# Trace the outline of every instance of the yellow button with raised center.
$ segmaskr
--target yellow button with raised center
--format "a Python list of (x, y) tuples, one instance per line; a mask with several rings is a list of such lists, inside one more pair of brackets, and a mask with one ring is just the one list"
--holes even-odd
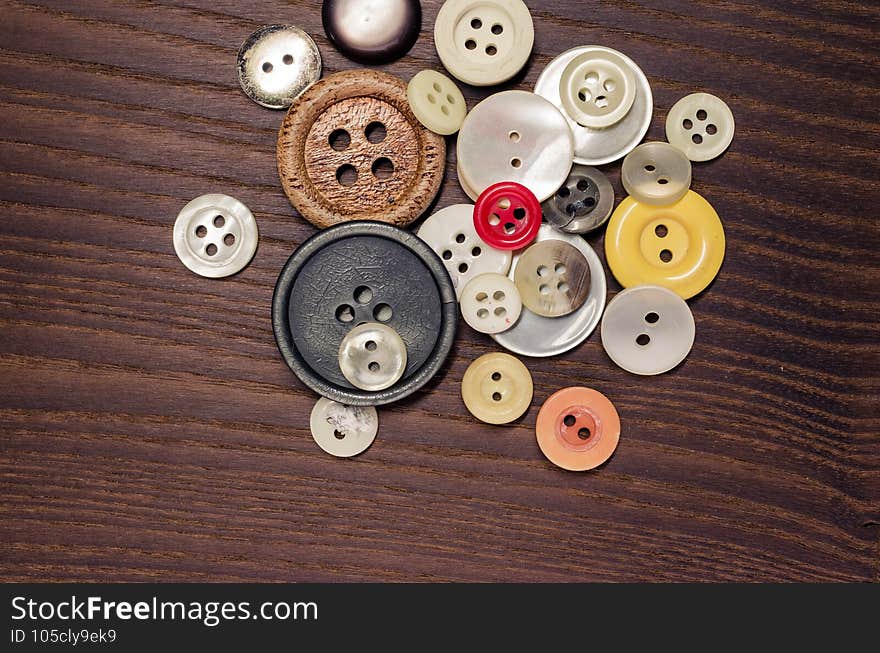
[(720, 269), (725, 254), (725, 237), (720, 219), (711, 205), (701, 195), (689, 190), (678, 202), (667, 206), (657, 206), (641, 203), (630, 197), (625, 198), (614, 212), (609, 222), (605, 239), (606, 260), (615, 278), (626, 288), (637, 285), (652, 284), (669, 288), (686, 300), (707, 288)]
[(533, 383), (531, 375), (525, 365), (516, 358), (506, 353), (496, 352), (481, 356), (471, 363), (464, 375), (461, 386), (462, 397), (468, 411), (478, 419), (489, 424), (505, 424), (513, 421), (522, 416), (528, 409), (533, 396)]

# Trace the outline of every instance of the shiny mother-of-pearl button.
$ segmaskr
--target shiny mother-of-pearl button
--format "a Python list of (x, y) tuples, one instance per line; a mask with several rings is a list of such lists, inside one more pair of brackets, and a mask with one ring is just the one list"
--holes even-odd
[(469, 204), (456, 204), (442, 209), (427, 218), (416, 234), (431, 247), (441, 258), (451, 278), (458, 297), (468, 281), (481, 274), (491, 272), (506, 275), (509, 270), (512, 257), (511, 252), (496, 249), (488, 246), (476, 233), (473, 218), (474, 205)]
[(650, 204), (661, 205), (676, 203), (689, 189), (691, 182), (691, 163), (681, 150), (667, 143), (661, 142), (647, 142), (638, 146), (624, 158), (621, 170), (621, 182), (629, 194), (638, 201)]
[(565, 182), (572, 165), (573, 147), (572, 136), (568, 121), (556, 106), (536, 94), (524, 91), (512, 90), (491, 95), (473, 108), (466, 118), (459, 132), (457, 143), (458, 170), (463, 189), (474, 199), (488, 187), (498, 182), (513, 181), (528, 187), (540, 202), (546, 200)]
[(532, 312), (545, 317), (558, 317), (566, 315), (578, 309), (588, 297), (590, 286), (590, 268), (584, 255), (572, 245), (561, 240), (547, 240), (533, 244), (524, 251), (519, 260), (514, 278), (523, 303)]
[(464, 288), (460, 297), (461, 312), (465, 322), (477, 331), (489, 334), (496, 334), (507, 330), (517, 322), (522, 310), (521, 298), (515, 284), (506, 276), (494, 273), (485, 273), (474, 278)]
[[(601, 165), (620, 159), (637, 146), (647, 132), (651, 122), (653, 107), (651, 90), (646, 76), (634, 62), (620, 52), (600, 46), (582, 46), (564, 52), (551, 61), (544, 69), (536, 82), (535, 93), (545, 98), (562, 111), (569, 123), (574, 140), (574, 162), (585, 165)], [(618, 56), (629, 68), (634, 75), (636, 91), (632, 106), (623, 118), (610, 127), (598, 129), (581, 125), (565, 111), (560, 92), (560, 84), (565, 68), (580, 55), (599, 52), (611, 53)]]
[[(585, 340), (595, 328), (600, 319), (606, 298), (606, 279), (601, 261), (593, 249), (582, 237), (558, 232), (545, 223), (539, 231), (536, 241), (560, 240), (572, 245), (584, 255), (590, 268), (590, 284), (587, 298), (580, 308), (565, 316), (552, 318), (540, 316), (524, 307), (517, 323), (509, 330), (492, 336), (497, 343), (508, 350), (522, 355), (536, 357), (548, 357), (568, 351)], [(515, 279), (516, 269), (521, 253), (514, 257), (509, 275)]]
[(310, 416), (310, 429), (314, 440), (323, 451), (337, 457), (350, 457), (360, 454), (372, 444), (378, 431), (378, 417), (376, 409), (372, 406), (358, 407), (345, 405), (323, 397), (316, 402)]
[(685, 359), (693, 345), (695, 334), (695, 325), (692, 313), (686, 302), (673, 291), (659, 286), (643, 285), (628, 288), (617, 294), (609, 303), (605, 311), (601, 326), (602, 344), (609, 357), (620, 367), (632, 373), (643, 375), (654, 375), (663, 373), (675, 367)]
[(379, 391), (394, 385), (402, 376), (406, 368), (407, 352), (405, 343), (394, 329), (386, 325), (378, 323), (366, 323), (353, 328), (342, 340), (339, 351), (339, 366), (346, 379), (357, 388), (368, 391)]

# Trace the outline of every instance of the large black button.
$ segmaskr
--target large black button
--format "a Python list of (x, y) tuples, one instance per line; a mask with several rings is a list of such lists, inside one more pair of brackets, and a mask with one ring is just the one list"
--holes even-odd
[[(390, 225), (374, 222), (350, 222), (319, 232), (300, 246), (286, 263), (278, 279), (273, 300), (273, 329), (280, 352), (291, 369), (305, 384), (323, 396), (348, 405), (379, 405), (398, 400), (418, 390), (440, 369), (452, 346), (457, 323), (457, 307), (455, 293), (449, 276), (439, 257), (415, 235)], [(406, 345), (407, 363), (402, 378), (387, 389), (373, 392), (356, 389), (345, 377), (339, 365), (339, 349), (343, 338), (356, 326), (374, 321), (395, 329)]]
[(409, 51), (418, 37), (421, 27), (421, 6), (419, 0), (324, 0), (322, 8), (322, 20), (325, 32), (336, 48), (346, 56), (357, 61), (376, 64), (389, 62), (399, 58)]

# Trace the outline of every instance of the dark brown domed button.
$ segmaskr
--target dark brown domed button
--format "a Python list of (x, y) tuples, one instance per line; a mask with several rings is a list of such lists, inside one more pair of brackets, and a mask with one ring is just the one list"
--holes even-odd
[(419, 0), (324, 0), (322, 8), (322, 22), (327, 36), (339, 51), (351, 59), (365, 63), (386, 63), (399, 58), (408, 52), (415, 43), (421, 28), (421, 6)]
[(307, 89), (292, 105), (281, 126), (277, 149), (279, 172), (284, 190), (291, 202), (308, 221), (320, 228), (355, 220), (374, 220), (404, 226), (410, 224), (426, 210), (439, 190), (445, 166), (445, 139), (421, 125), (408, 103), (405, 83), (397, 77), (376, 71), (360, 69), (330, 75)]

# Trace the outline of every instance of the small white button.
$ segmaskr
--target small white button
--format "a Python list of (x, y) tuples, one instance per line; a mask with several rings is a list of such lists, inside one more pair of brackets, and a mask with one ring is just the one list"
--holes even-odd
[(450, 275), (458, 298), (466, 284), (475, 277), (484, 273), (491, 272), (506, 275), (510, 267), (512, 256), (511, 252), (496, 249), (487, 245), (476, 233), (473, 217), (474, 206), (470, 204), (458, 204), (443, 208), (426, 219), (416, 234), (429, 245), (441, 258)]
[(467, 106), (463, 95), (457, 85), (445, 75), (432, 70), (423, 70), (412, 77), (407, 87), (407, 97), (411, 107), (418, 120), (428, 129), (440, 135), (449, 135), (458, 131), (467, 113)]
[(617, 123), (628, 113), (632, 106), (636, 95), (636, 83), (633, 71), (624, 59), (615, 52), (607, 50), (592, 50), (579, 55), (570, 61), (563, 72), (560, 81), (560, 96), (564, 107), (570, 116), (581, 125), (592, 128), (605, 128)]
[(434, 41), (439, 56), (443, 64), (452, 75), (463, 82), (476, 86), (485, 86), (499, 84), (513, 77), (526, 63), (531, 53), (534, 41), (534, 27), (528, 8), (521, 0), (447, 0), (439, 10), (434, 27)]
[(401, 378), (406, 368), (407, 352), (405, 344), (397, 332), (389, 326), (378, 323), (366, 323), (353, 328), (342, 340), (339, 351), (339, 366), (346, 379), (355, 387), (367, 391), (379, 391), (390, 387)]
[(725, 151), (732, 141), (735, 129), (734, 117), (726, 103), (716, 96), (705, 93), (694, 93), (681, 99), (671, 108), (666, 121), (666, 136), (670, 144), (678, 148), (692, 161), (707, 161), (715, 158)]
[(655, 205), (666, 205), (673, 204), (683, 197), (689, 189), (691, 182), (691, 163), (681, 150), (665, 142), (647, 142), (637, 147), (624, 158), (621, 170), (621, 182), (629, 194), (637, 201)]
[(695, 326), (693, 316), (686, 302), (677, 293), (659, 286), (643, 285), (629, 288), (617, 294), (607, 306), (601, 325), (601, 336), (603, 347), (611, 359), (620, 367), (634, 374), (647, 375), (660, 374), (672, 369), (684, 360), (692, 348), (695, 335)]
[(497, 334), (511, 328), (517, 321), (522, 310), (522, 302), (516, 286), (508, 277), (494, 273), (485, 273), (474, 278), (464, 288), (460, 298), (461, 312), (466, 323), (480, 333)]
[(347, 406), (322, 397), (315, 403), (310, 416), (310, 429), (314, 440), (323, 451), (336, 457), (351, 457), (362, 453), (373, 443), (378, 431), (378, 417), (376, 409), (371, 406), (363, 407)]
[(251, 211), (237, 199), (223, 194), (208, 194), (196, 198), (185, 205), (178, 215), (173, 228), (173, 242), (176, 253), (183, 264), (192, 271), (204, 277), (215, 278), (225, 277), (237, 273), (250, 262), (256, 250), (258, 241), (258, 229)]

